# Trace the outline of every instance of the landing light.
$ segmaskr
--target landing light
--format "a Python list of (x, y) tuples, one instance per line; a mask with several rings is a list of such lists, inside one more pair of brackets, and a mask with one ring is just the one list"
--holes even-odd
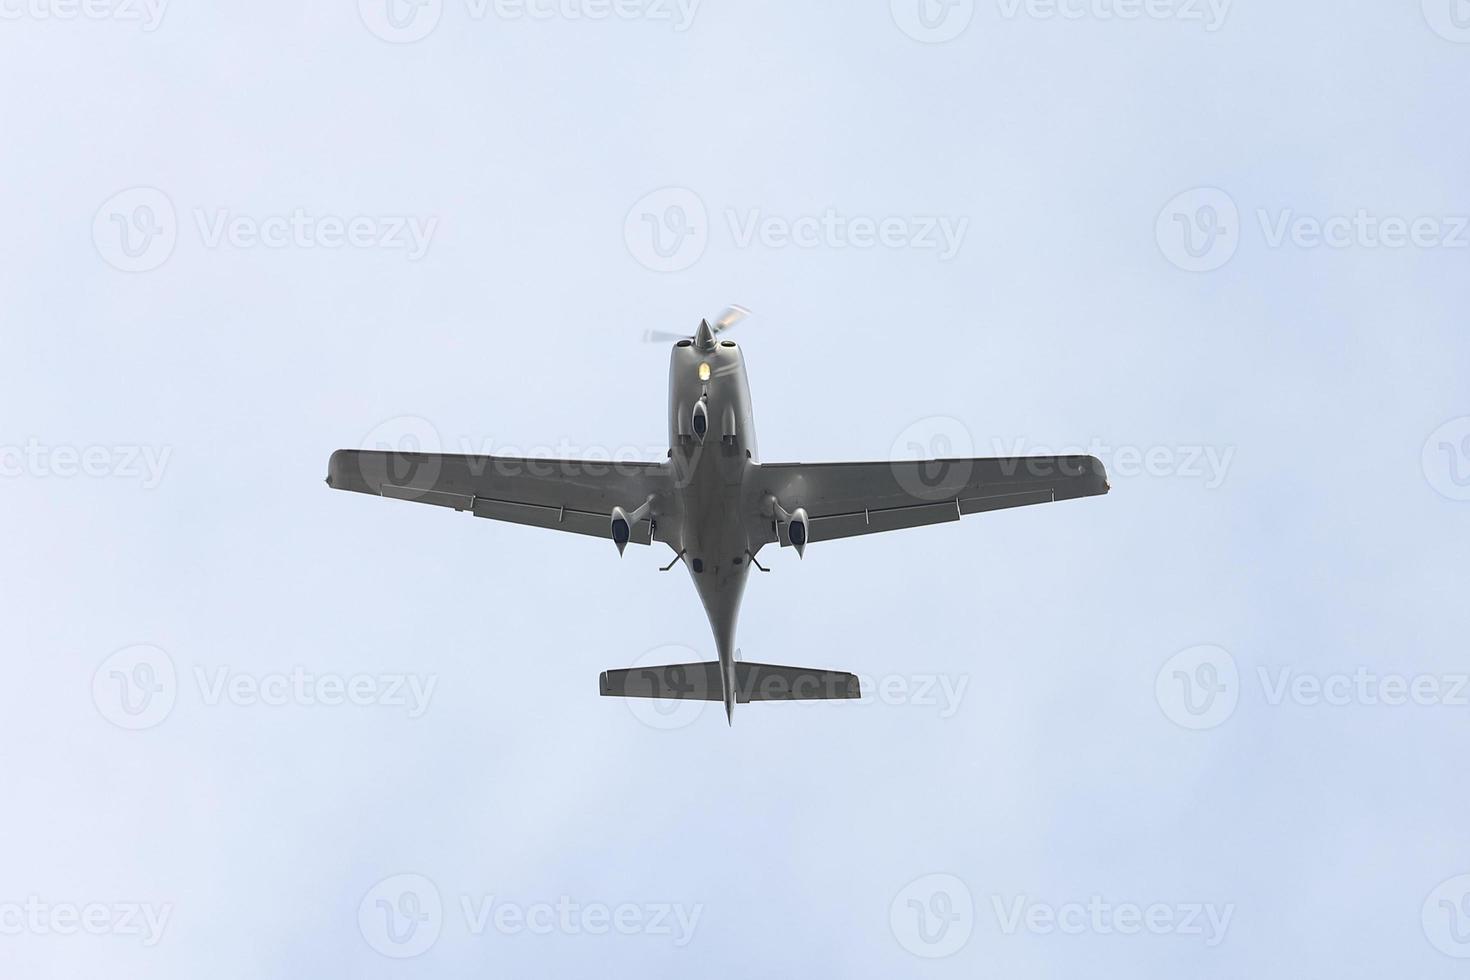
[(699, 378), (701, 382), (708, 382), (711, 375), (711, 369), (708, 362), (701, 362), (698, 369)]

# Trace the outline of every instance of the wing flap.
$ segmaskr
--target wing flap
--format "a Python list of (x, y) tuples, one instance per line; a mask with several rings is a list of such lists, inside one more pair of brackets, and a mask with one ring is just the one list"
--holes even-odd
[[(773, 496), (788, 512), (803, 507), (808, 513), (808, 541), (819, 541), (956, 521), (962, 516), (1108, 493), (1109, 487), (1103, 463), (1091, 456), (1038, 456), (881, 462), (764, 464), (760, 467), (759, 494)], [(773, 537), (783, 546), (790, 545), (788, 524), (778, 520)]]
[[(602, 537), (609, 537), (611, 516), (564, 508), (476, 497), (472, 508), (475, 516), (536, 527)], [(651, 523), (642, 519), (630, 527), (630, 543), (649, 545), (651, 538)]]
[[(612, 509), (619, 505), (632, 512), (650, 498), (666, 500), (672, 481), (668, 466), (653, 462), (589, 461), (364, 450), (339, 450), (330, 457), (327, 482), (333, 488), (471, 512), (474, 516), (597, 537), (610, 537)], [(646, 517), (630, 526), (630, 543), (650, 544), (654, 531), (653, 521)], [(651, 513), (661, 512), (656, 504)]]
[[(956, 521), (960, 520), (961, 512), (953, 500), (943, 502), (908, 506), (870, 509), (860, 512), (813, 517), (809, 519), (808, 541), (813, 542)], [(783, 522), (778, 525), (779, 540), (782, 547), (790, 544), (787, 524)]]
[(472, 509), (475, 499), (474, 494), (464, 494), (383, 483), (381, 487), (380, 494), (388, 498), (448, 507), (461, 511)]

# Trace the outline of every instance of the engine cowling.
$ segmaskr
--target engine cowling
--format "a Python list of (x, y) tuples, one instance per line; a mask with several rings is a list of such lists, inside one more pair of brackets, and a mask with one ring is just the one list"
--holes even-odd
[(620, 507), (615, 507), (612, 512), (610, 526), (611, 536), (621, 557), (631, 536), (631, 522), (626, 512)]
[(804, 551), (809, 538), (809, 519), (805, 508), (798, 508), (791, 513), (788, 525), (788, 537), (799, 558), (804, 557)]

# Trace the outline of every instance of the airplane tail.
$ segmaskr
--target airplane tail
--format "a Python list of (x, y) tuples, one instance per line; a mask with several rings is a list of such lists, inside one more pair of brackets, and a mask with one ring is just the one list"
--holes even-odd
[[(754, 663), (737, 660), (732, 663), (735, 692), (733, 701), (740, 703), (755, 701), (853, 699), (860, 697), (860, 686), (857, 676), (847, 672)], [(600, 693), (604, 696), (684, 699), (718, 701), (725, 699), (720, 662), (708, 662), (607, 670), (600, 675)]]

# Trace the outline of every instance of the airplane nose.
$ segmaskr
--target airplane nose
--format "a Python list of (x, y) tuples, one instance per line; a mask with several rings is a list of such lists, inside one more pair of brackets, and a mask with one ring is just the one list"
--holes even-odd
[(694, 337), (694, 343), (697, 348), (704, 351), (714, 350), (715, 344), (715, 333), (707, 319), (702, 319)]

